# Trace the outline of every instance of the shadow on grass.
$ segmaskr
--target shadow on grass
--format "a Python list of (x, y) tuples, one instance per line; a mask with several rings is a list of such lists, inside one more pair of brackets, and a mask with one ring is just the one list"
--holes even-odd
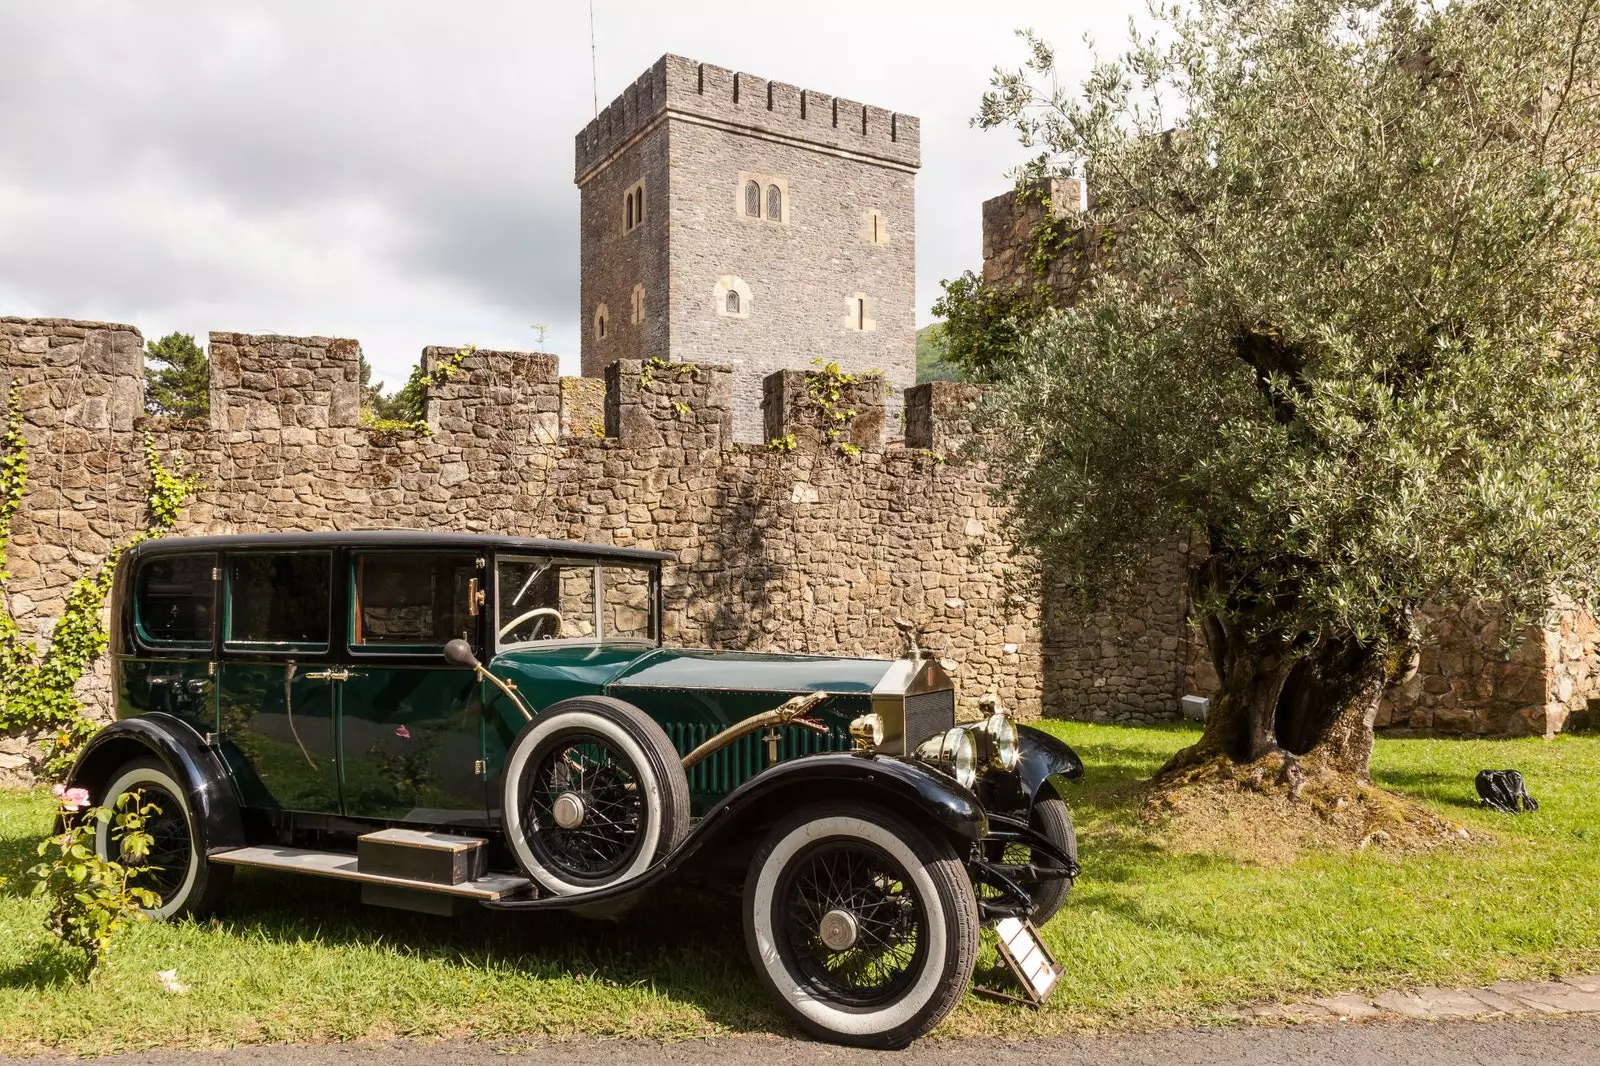
[(1391, 791), (1398, 791), (1433, 804), (1476, 810), (1483, 806), (1476, 793), (1473, 780), (1458, 772), (1445, 772), (1426, 770), (1389, 770), (1374, 774), (1373, 784)]
[(0, 968), (0, 988), (15, 989), (46, 990), (83, 983), (80, 963), (48, 942), (41, 942), (24, 962)]
[(366, 948), (386, 944), (401, 947), (409, 955), (446, 964), (464, 963), (478, 969), (513, 968), (539, 979), (560, 979), (582, 974), (582, 980), (651, 987), (666, 997), (698, 1007), (711, 1022), (737, 1032), (789, 1032), (772, 1010), (750, 971), (738, 901), (686, 889), (666, 889), (618, 920), (587, 919), (568, 912), (518, 914), (475, 907), (454, 917), (439, 917), (362, 905), (358, 885), (257, 870), (240, 870), (217, 918), (231, 930), (285, 945), (307, 940)]

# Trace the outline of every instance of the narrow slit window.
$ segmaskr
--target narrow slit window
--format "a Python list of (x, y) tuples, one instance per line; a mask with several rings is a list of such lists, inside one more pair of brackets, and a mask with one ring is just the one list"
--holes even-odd
[(774, 221), (782, 221), (782, 194), (779, 185), (773, 184), (767, 187), (767, 219)]
[(865, 298), (857, 298), (856, 303), (856, 329), (865, 331), (866, 321), (866, 302)]
[(745, 213), (748, 217), (757, 218), (761, 217), (761, 187), (759, 183), (753, 180), (746, 183), (744, 198), (744, 205)]

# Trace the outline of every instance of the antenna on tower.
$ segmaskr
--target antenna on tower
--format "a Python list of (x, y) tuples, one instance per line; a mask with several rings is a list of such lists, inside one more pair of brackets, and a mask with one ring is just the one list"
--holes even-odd
[(591, 68), (594, 111), (596, 119), (598, 116), (598, 89), (595, 44), (594, 13), (594, 0), (589, 0), (589, 8), (591, 39)]

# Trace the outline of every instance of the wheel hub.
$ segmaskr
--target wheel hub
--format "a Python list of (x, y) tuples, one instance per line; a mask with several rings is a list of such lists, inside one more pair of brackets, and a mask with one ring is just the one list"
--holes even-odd
[(553, 819), (560, 828), (567, 830), (576, 829), (584, 823), (585, 810), (583, 800), (578, 794), (571, 792), (563, 792), (556, 798), (551, 808)]
[(854, 915), (847, 910), (835, 908), (822, 915), (819, 928), (820, 938), (828, 949), (835, 952), (841, 952), (854, 947), (859, 935), (859, 925)]

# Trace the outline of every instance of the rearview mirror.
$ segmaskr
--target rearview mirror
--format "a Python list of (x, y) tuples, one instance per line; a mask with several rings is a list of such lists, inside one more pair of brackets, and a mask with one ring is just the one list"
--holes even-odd
[(453, 665), (478, 669), (480, 665), (469, 644), (464, 638), (455, 638), (446, 643), (443, 649), (443, 655), (447, 662)]

